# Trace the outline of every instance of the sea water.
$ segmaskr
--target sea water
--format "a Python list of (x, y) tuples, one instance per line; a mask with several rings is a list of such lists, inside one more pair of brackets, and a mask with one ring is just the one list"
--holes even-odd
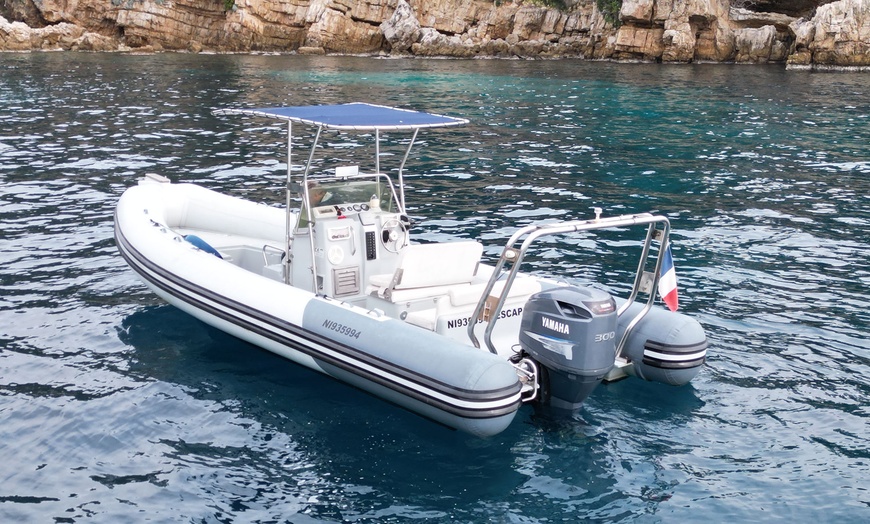
[[(789, 71), (779, 66), (613, 64), (576, 61), (389, 60), (346, 57), (159, 55), (38, 53), (0, 55), (0, 516), (2, 522), (756, 522), (865, 522), (870, 520), (870, 340), (870, 77), (860, 73)], [(631, 379), (599, 387), (575, 416), (559, 417), (524, 406), (507, 432), (484, 440), (456, 433), (223, 334), (164, 304), (140, 283), (118, 254), (113, 239), (113, 211), (120, 194), (147, 171), (277, 206), (282, 201), (287, 155), (283, 124), (255, 118), (214, 116), (217, 108), (342, 103), (356, 100), (470, 118), (465, 128), (423, 132), (407, 166), (409, 209), (418, 238), (434, 241), (480, 238), (491, 261), (515, 228), (546, 219), (590, 219), (596, 206), (606, 215), (652, 211), (670, 217), (681, 310), (702, 322), (709, 339), (708, 362), (692, 384), (678, 388)], [(624, 294), (630, 289), (639, 237), (626, 231), (549, 240), (530, 253), (527, 269)], [(343, 161), (371, 168), (370, 136), (328, 132), (323, 139)], [(297, 169), (307, 155), (312, 131), (301, 128), (291, 162)], [(382, 169), (394, 172), (403, 149), (383, 146)], [(388, 132), (383, 139), (407, 140), (408, 136)]]

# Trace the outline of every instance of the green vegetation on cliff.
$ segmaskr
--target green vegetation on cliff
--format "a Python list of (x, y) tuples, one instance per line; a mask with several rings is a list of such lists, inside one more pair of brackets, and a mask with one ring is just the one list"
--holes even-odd
[(619, 17), (619, 15), (622, 5), (622, 0), (596, 0), (596, 5), (599, 10), (606, 21), (612, 24), (613, 26), (618, 28), (621, 24)]

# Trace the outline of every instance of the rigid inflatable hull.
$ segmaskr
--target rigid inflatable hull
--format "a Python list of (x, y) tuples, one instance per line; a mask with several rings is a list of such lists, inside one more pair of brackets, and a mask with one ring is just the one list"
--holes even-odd
[(198, 200), (223, 211), (238, 224), (238, 217), (274, 218), (274, 209), (217, 194), (194, 185), (145, 183), (127, 190), (120, 200), (115, 215), (115, 239), (122, 256), (152, 290), (169, 303), (212, 326), (310, 368), (326, 374), (449, 427), (482, 437), (496, 434), (508, 427), (520, 405), (520, 384), (513, 366), (497, 356), (478, 350), (401, 321), (304, 291), (245, 270), (203, 251), (184, 241), (175, 229), (189, 226), (190, 209)]
[[(688, 384), (700, 371), (705, 363), (708, 343), (705, 332), (698, 321), (684, 314), (653, 307), (633, 329), (626, 343), (623, 353), (634, 364), (629, 373), (641, 379), (677, 386)], [(643, 305), (635, 302), (628, 309), (622, 318), (631, 319), (642, 309)], [(617, 331), (617, 337), (622, 338), (628, 322), (620, 322)]]

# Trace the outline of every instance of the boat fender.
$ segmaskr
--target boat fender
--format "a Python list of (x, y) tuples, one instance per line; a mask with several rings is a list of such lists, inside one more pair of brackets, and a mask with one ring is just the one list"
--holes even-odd
[(208, 253), (212, 254), (218, 258), (223, 259), (220, 253), (214, 248), (201, 238), (195, 235), (190, 234), (183, 236), (185, 240), (197, 248)]

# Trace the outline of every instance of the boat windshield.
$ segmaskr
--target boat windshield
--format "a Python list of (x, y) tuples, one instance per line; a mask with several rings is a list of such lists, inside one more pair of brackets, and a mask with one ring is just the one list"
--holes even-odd
[[(394, 212), (397, 208), (395, 192), (389, 183), (379, 178), (374, 180), (330, 180), (326, 181), (310, 180), (308, 192), (312, 210), (312, 222), (316, 222), (318, 213), (322, 213), (324, 208), (331, 208), (340, 214), (347, 215), (373, 210), (377, 211)], [(296, 228), (300, 231), (308, 227), (308, 208), (303, 197), (303, 203)]]
[(309, 197), (313, 207), (326, 206), (351, 206), (355, 211), (368, 210), (372, 203), (373, 197), (377, 199), (380, 210), (392, 212), (395, 204), (394, 197), (389, 184), (378, 180), (354, 180), (347, 181), (309, 182)]

